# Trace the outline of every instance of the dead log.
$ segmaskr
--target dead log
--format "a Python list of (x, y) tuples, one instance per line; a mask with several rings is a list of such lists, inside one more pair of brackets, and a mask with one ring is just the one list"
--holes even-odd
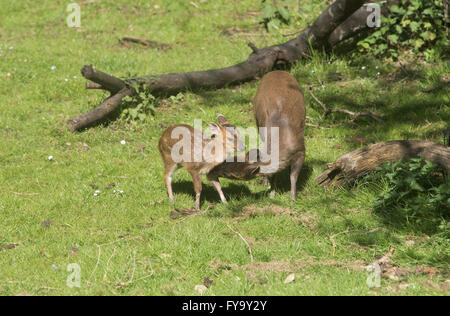
[[(77, 131), (95, 123), (104, 118), (99, 115), (101, 113), (108, 114), (120, 105), (122, 98), (135, 92), (133, 87), (137, 85), (143, 88), (146, 92), (156, 96), (163, 96), (173, 95), (186, 90), (195, 91), (199, 89), (216, 89), (232, 84), (237, 84), (249, 81), (259, 77), (279, 65), (289, 65), (305, 57), (310, 56), (309, 52), (311, 47), (316, 48), (324, 48), (328, 47), (327, 41), (331, 32), (363, 5), (364, 0), (337, 0), (322, 12), (313, 25), (307, 28), (297, 37), (283, 44), (258, 49), (253, 43), (249, 45), (253, 52), (247, 60), (240, 64), (225, 68), (219, 69), (176, 74), (154, 75), (138, 78), (134, 78), (124, 81), (111, 75), (107, 75), (91, 66), (84, 66), (82, 73), (84, 77), (96, 83), (98, 85), (89, 85), (88, 88), (102, 89), (110, 91), (113, 95), (99, 106), (108, 109), (108, 111), (91, 111), (79, 117), (69, 121), (68, 128), (72, 131)], [(123, 90), (126, 85), (127, 93)], [(104, 104), (109, 101), (108, 106)]]
[(435, 163), (448, 172), (450, 171), (450, 148), (434, 142), (413, 140), (412, 141), (402, 140), (392, 141), (379, 143), (350, 152), (339, 157), (334, 163), (328, 164), (328, 169), (323, 172), (316, 180), (319, 185), (324, 186), (349, 184), (367, 174), (383, 164), (389, 162), (393, 162), (401, 160), (408, 160), (412, 158), (421, 158)]

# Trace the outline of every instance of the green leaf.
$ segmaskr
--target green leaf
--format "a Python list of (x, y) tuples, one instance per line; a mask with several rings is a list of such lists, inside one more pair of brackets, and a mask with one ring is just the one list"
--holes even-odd
[(428, 31), (424, 31), (426, 32), (422, 32), (420, 35), (423, 39), (428, 40), (430, 39), (430, 32)]
[(399, 39), (398, 35), (392, 34), (388, 36), (388, 40), (389, 40), (396, 44), (398, 43), (398, 37)]
[(401, 23), (403, 27), (405, 27), (411, 23), (411, 20), (407, 19), (405, 21), (404, 19)]
[(272, 19), (267, 25), (268, 31), (271, 32), (276, 32), (280, 30), (280, 26), (281, 24), (280, 20), (276, 19)]
[(268, 19), (274, 16), (275, 12), (276, 12), (276, 8), (271, 4), (267, 4), (264, 9), (264, 11), (263, 18)]
[(394, 5), (390, 7), (390, 11), (394, 13), (396, 13), (402, 15), (406, 13), (406, 10), (396, 5)]
[(433, 15), (433, 10), (430, 8), (428, 8), (422, 11), (423, 16), (424, 15)]
[(418, 191), (423, 192), (424, 190), (424, 188), (420, 185), (419, 185), (415, 179), (413, 179), (410, 184), (411, 188)]
[(290, 19), (290, 15), (288, 9), (284, 6), (279, 6), (278, 9), (278, 11), (284, 20), (288, 21)]
[(409, 25), (412, 32), (416, 32), (419, 28), (420, 27), (420, 23), (414, 21), (409, 24), (411, 25)]
[(418, 39), (414, 41), (414, 45), (415, 49), (418, 49), (424, 45), (424, 41), (422, 39)]

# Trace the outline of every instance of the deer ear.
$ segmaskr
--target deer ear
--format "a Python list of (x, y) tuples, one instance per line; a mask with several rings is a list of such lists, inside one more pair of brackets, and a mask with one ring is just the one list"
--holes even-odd
[(231, 124), (229, 122), (223, 115), (219, 114), (218, 117), (218, 123), (222, 126), (230, 126)]
[(210, 122), (209, 127), (213, 135), (218, 135), (220, 132), (220, 128), (217, 124), (213, 123), (211, 123)]

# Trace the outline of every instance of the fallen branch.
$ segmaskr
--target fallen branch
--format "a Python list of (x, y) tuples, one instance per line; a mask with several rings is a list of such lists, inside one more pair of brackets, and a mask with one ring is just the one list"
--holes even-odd
[(354, 112), (344, 109), (330, 109), (322, 102), (316, 97), (312, 91), (312, 87), (308, 85), (308, 91), (315, 101), (321, 106), (324, 111), (323, 116), (325, 117), (331, 113), (343, 113), (352, 116), (352, 120), (351, 121), (353, 122), (358, 118), (362, 116), (366, 116), (370, 117), (380, 123), (384, 122), (383, 121), (382, 118), (378, 115), (374, 113), (369, 111), (363, 112)]
[(324, 186), (348, 184), (374, 170), (383, 163), (392, 162), (414, 158), (421, 158), (435, 163), (448, 172), (450, 171), (450, 148), (437, 143), (414, 140), (410, 141), (404, 140), (392, 141), (374, 144), (370, 146), (362, 148), (340, 156), (334, 163), (328, 164), (328, 169), (323, 172), (316, 180), (319, 185)]
[(135, 94), (135, 90), (130, 88), (123, 88), (122, 90), (106, 99), (103, 103), (96, 108), (87, 113), (82, 115), (77, 118), (68, 121), (68, 126), (69, 130), (73, 132), (89, 126), (103, 119), (116, 110), (120, 105), (123, 99), (127, 96), (132, 96)]
[(168, 49), (172, 47), (172, 45), (155, 41), (150, 40), (143, 38), (132, 36), (124, 36), (120, 41), (121, 43), (130, 42), (140, 44), (146, 46), (152, 47), (153, 48)]
[[(312, 25), (301, 32), (299, 36), (283, 44), (258, 49), (255, 45), (249, 44), (253, 52), (246, 61), (230, 67), (219, 69), (176, 74), (154, 75), (138, 78), (132, 78), (125, 81), (103, 73), (90, 66), (84, 66), (82, 73), (86, 79), (93, 81), (113, 94), (99, 106), (100, 110), (94, 110), (69, 121), (68, 126), (71, 131), (77, 131), (101, 120), (118, 108), (123, 98), (128, 95), (132, 95), (136, 92), (133, 87), (137, 85), (143, 88), (146, 92), (156, 96), (162, 96), (173, 95), (188, 89), (194, 91), (201, 89), (215, 89), (224, 87), (231, 84), (238, 84), (259, 78), (265, 73), (280, 65), (288, 66), (309, 55), (310, 48), (327, 48), (327, 39), (333, 31), (337, 27), (363, 5), (364, 0), (337, 0), (324, 11), (320, 15)], [(98, 89), (99, 85), (88, 87)]]

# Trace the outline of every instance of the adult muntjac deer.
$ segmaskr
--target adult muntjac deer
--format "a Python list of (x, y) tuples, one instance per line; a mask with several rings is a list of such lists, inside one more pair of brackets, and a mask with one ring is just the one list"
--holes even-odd
[[(303, 94), (295, 78), (287, 72), (281, 71), (273, 71), (263, 77), (253, 101), (255, 118), (257, 125), (260, 129), (260, 138), (265, 141), (264, 150), (259, 152), (260, 159), (257, 163), (248, 160), (248, 154), (245, 162), (225, 162), (215, 167), (208, 175), (211, 182), (216, 183), (215, 186), (221, 196), (223, 195), (218, 182), (218, 177), (246, 180), (260, 176), (268, 176), (271, 187), (270, 196), (275, 195), (275, 174), (290, 166), (291, 199), (296, 200), (296, 185), (298, 177), (305, 159), (305, 152), (304, 133), (306, 113), (306, 108)], [(277, 133), (273, 133), (274, 128)]]
[(158, 147), (164, 163), (164, 179), (169, 197), (170, 201), (174, 204), (174, 198), (172, 188), (172, 175), (179, 167), (185, 167), (192, 177), (196, 195), (195, 206), (196, 210), (200, 210), (200, 197), (202, 189), (202, 174), (207, 174), (212, 168), (226, 160), (228, 156), (232, 155), (238, 151), (244, 151), (245, 147), (240, 139), (238, 131), (232, 126), (224, 116), (218, 115), (218, 125), (212, 122), (209, 126), (214, 138), (208, 138), (204, 136), (202, 132), (189, 125), (174, 125), (166, 129), (159, 141)]

